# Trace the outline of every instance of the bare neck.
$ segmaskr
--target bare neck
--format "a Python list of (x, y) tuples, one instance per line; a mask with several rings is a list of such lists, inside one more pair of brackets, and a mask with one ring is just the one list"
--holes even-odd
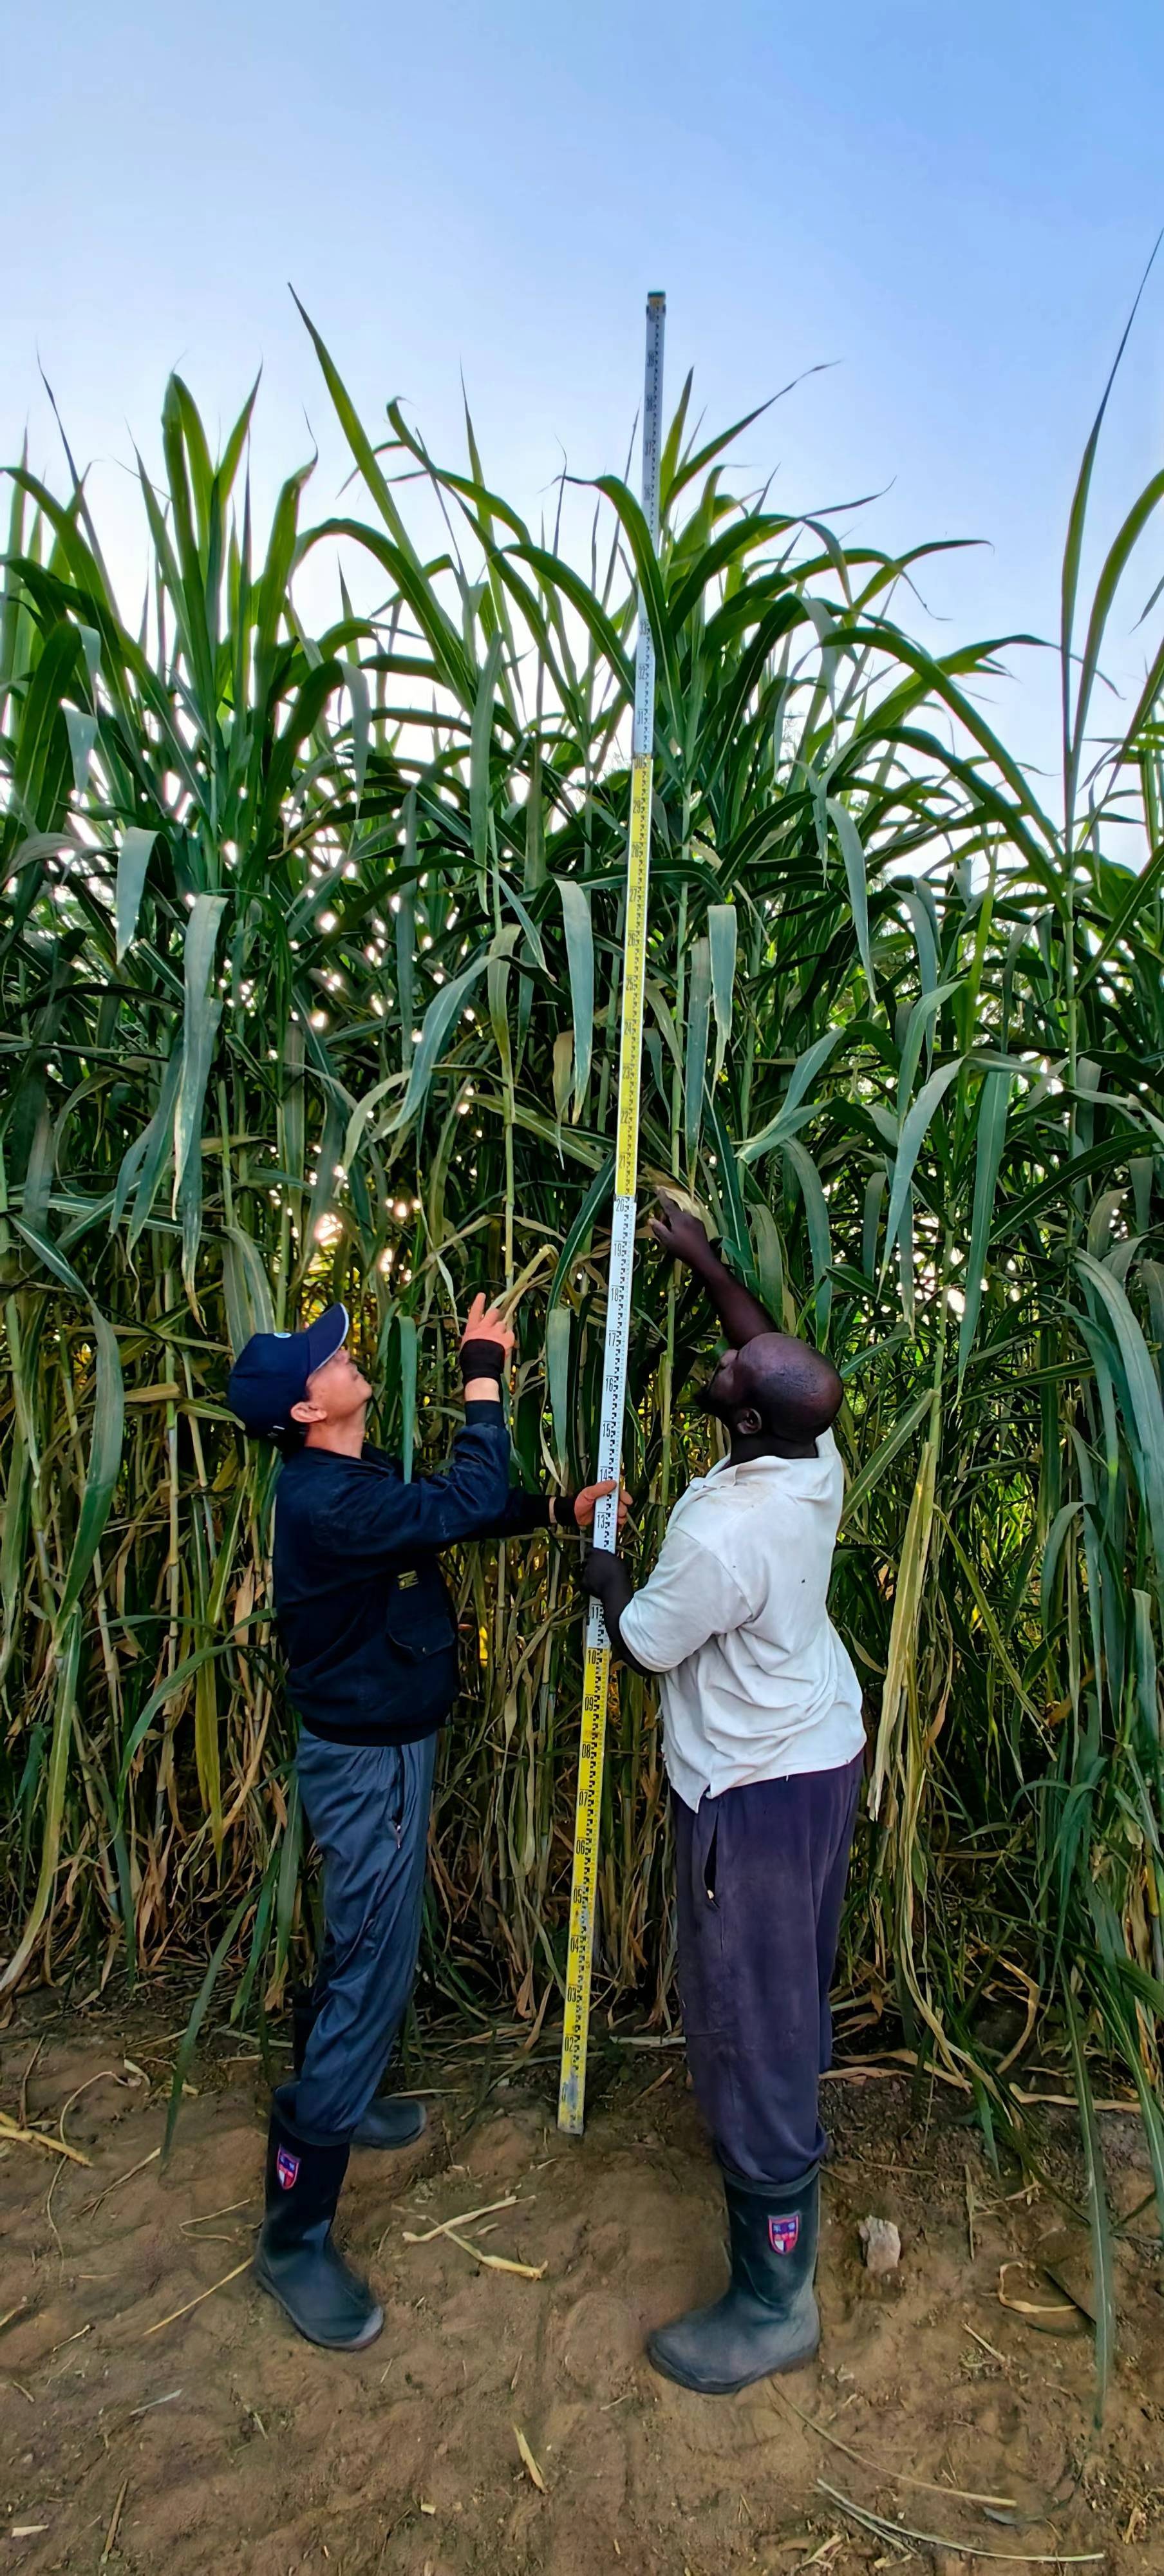
[(732, 1431), (730, 1450), (730, 1464), (742, 1464), (761, 1457), (771, 1456), (786, 1460), (816, 1459), (819, 1453), (815, 1436), (798, 1441), (782, 1439), (764, 1432), (746, 1435)]
[(305, 1435), (305, 1444), (309, 1449), (322, 1450), (358, 1460), (364, 1447), (366, 1408), (361, 1408), (358, 1412), (338, 1422), (325, 1422), (309, 1426)]

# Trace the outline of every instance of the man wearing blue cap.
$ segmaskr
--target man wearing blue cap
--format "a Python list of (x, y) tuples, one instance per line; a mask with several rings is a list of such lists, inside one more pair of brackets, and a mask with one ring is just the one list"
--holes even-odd
[(277, 1493), (273, 1558), (275, 1608), (291, 1699), (302, 1722), (296, 1768), (304, 1810), (323, 1857), (325, 1937), (317, 1987), (297, 2013), (296, 2079), (275, 2093), (268, 2142), (265, 2215), (255, 2258), (256, 2276), (307, 2339), (329, 2348), (359, 2349), (380, 2333), (383, 2312), (335, 2246), (330, 2232), (352, 2144), (390, 2149), (418, 2138), (426, 2117), (419, 2103), (376, 2096), (411, 1993), (418, 1951), (436, 1735), (452, 1706), (458, 1683), (457, 1631), (437, 1552), (453, 1542), (589, 1525), (601, 1486), (551, 1500), (512, 1489), (501, 1383), (514, 1338), (499, 1312), (477, 1296), (459, 1349), (466, 1412), (446, 1471), (404, 1482), (400, 1464), (363, 1438), (371, 1387), (347, 1347), (348, 1315), (336, 1304), (298, 1334), (252, 1336), (230, 1374), (229, 1403), (249, 1432), (278, 1440), (285, 1455)]

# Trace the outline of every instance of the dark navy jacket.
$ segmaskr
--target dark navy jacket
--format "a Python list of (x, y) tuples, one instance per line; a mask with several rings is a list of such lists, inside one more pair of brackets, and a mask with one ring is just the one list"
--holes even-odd
[(277, 1486), (273, 1564), (277, 1626), (289, 1665), (289, 1693), (304, 1725), (314, 1734), (349, 1744), (409, 1742), (436, 1731), (449, 1713), (458, 1685), (457, 1633), (452, 1605), (437, 1563), (437, 1550), (456, 1541), (516, 1534), (549, 1525), (549, 1501), (509, 1487), (510, 1440), (501, 1404), (485, 1400), (468, 1404), (446, 1471), (404, 1483), (399, 1461), (367, 1444), (358, 1461), (307, 1446), (286, 1459)]

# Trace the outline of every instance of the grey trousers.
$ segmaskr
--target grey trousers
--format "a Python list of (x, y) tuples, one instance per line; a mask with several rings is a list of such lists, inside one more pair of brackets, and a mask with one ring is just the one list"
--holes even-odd
[(722, 2167), (747, 2182), (778, 2188), (800, 2178), (820, 2161), (828, 2146), (819, 2118), (819, 2079), (831, 2061), (831, 1986), (864, 1756), (860, 1755), (842, 1768), (732, 1788), (693, 1811), (673, 1792), (677, 1874), (678, 1979), (691, 2081)]
[(350, 2136), (377, 2091), (397, 2037), (412, 1989), (418, 1953), (436, 1744), (435, 1733), (413, 1744), (363, 1747), (332, 1743), (302, 1731), (295, 1763), (304, 1810), (322, 1857), (325, 1937), (315, 1996), (318, 2008), (297, 2085), (295, 2125), (320, 2138)]

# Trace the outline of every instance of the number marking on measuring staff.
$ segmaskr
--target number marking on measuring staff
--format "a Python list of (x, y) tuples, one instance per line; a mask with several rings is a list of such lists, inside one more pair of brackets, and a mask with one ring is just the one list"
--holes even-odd
[[(626, 1384), (634, 1246), (649, 873), (654, 709), (654, 645), (646, 601), (640, 589), (636, 658), (616, 1135), (616, 1160), (598, 1458), (598, 1480), (619, 1479)], [(595, 1599), (587, 1617), (558, 2123), (566, 2134), (581, 2135), (583, 2125), (610, 1655), (601, 1606)], [(647, 303), (647, 345), (643, 416), (642, 501), (652, 543), (657, 548), (664, 297), (653, 293)], [(594, 1544), (610, 1550), (617, 1540), (618, 1485), (595, 1509)]]

